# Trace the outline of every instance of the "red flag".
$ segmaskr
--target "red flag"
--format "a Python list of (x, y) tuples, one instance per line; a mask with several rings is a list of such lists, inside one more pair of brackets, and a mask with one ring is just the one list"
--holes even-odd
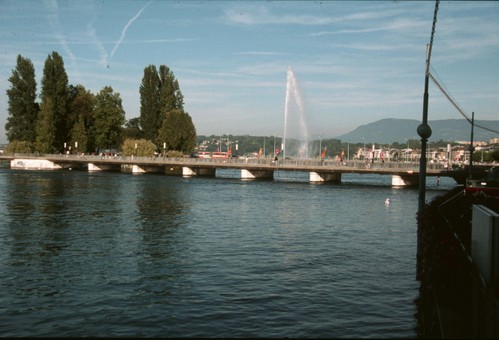
[(325, 147), (321, 155), (321, 158), (324, 158), (326, 154), (327, 148), (328, 147)]

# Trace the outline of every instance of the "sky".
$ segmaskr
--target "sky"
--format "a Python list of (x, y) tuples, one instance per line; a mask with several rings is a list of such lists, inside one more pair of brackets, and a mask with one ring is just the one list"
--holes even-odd
[[(141, 114), (139, 89), (145, 67), (166, 65), (173, 71), (184, 97), (186, 110), (192, 118), (198, 135), (238, 135), (283, 136), (286, 114), (288, 129), (302, 121), (310, 137), (334, 138), (363, 125), (386, 118), (422, 119), (426, 50), (430, 37), (435, 5), (434, 1), (207, 1), (72, 0), (58, 1), (0, 0), (0, 143), (6, 143), (5, 126), (8, 115), (8, 100), (6, 91), (11, 85), (8, 79), (15, 68), (18, 54), (34, 63), (39, 95), (44, 62), (54, 50), (62, 56), (70, 85), (80, 84), (96, 94), (107, 85), (120, 94), (128, 120)], [(464, 112), (480, 120), (499, 120), (499, 1), (440, 1), (431, 57), (432, 72)], [(428, 120), (464, 118), (430, 80)], [(299, 96), (302, 110), (286, 108), (286, 93), (295, 102)], [(297, 92), (288, 93), (288, 68), (292, 70)]]

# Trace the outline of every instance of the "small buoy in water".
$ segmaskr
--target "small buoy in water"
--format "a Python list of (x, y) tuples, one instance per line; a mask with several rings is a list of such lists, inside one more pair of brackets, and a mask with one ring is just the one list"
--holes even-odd
[(390, 202), (389, 198), (386, 198), (385, 203), (385, 205), (389, 205), (390, 203)]

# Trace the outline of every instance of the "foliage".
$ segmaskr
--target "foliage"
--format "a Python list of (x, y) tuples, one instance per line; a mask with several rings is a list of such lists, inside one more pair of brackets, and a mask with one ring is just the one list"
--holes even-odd
[[(37, 136), (37, 140), (52, 141), (52, 147), (58, 150), (62, 149), (63, 145), (68, 139), (68, 132), (73, 128), (69, 124), (68, 116), (69, 108), (68, 104), (69, 96), (68, 77), (65, 70), (62, 57), (56, 52), (52, 52), (47, 58), (44, 65), (41, 95), (42, 104), (46, 107), (50, 106), (52, 111), (51, 117), (55, 128), (55, 132), (54, 136)], [(50, 100), (51, 104), (45, 104)], [(41, 132), (49, 130), (41, 129)], [(43, 116), (48, 119), (47, 115)]]
[(162, 141), (166, 144), (166, 149), (179, 151), (189, 155), (195, 149), (196, 135), (195, 129), (190, 116), (181, 110), (175, 109), (170, 112), (164, 120), (161, 128), (159, 132), (158, 139)]
[(114, 93), (112, 88), (110, 86), (106, 86), (97, 94), (94, 113), (95, 115), (95, 138), (96, 146), (101, 149), (106, 148), (114, 148), (121, 144), (122, 134), (122, 127), (125, 122), (125, 114), (119, 93)]
[(157, 132), (161, 123), (160, 117), (159, 96), (159, 85), (160, 87), (159, 78), (155, 65), (149, 65), (144, 70), (144, 74), (140, 88), (140, 100), (141, 104), (140, 111), (140, 124), (145, 138), (151, 140), (156, 140)]
[(16, 69), (12, 71), (12, 76), (8, 79), (11, 84), (11, 88), (7, 90), (8, 102), (8, 109), (9, 115), (5, 127), (7, 137), (9, 141), (23, 141), (34, 142), (36, 137), (35, 129), (33, 128), (36, 124), (39, 108), (36, 102), (36, 88), (35, 71), (32, 62), (28, 59), (18, 55)]
[(136, 117), (131, 119), (126, 122), (125, 127), (123, 131), (123, 135), (124, 139), (139, 139), (143, 138), (143, 133), (140, 126), (140, 117)]
[(71, 132), (71, 136), (70, 145), (74, 145), (75, 149), (76, 152), (85, 153), (87, 150), (87, 141), (88, 135), (85, 127), (84, 120), (83, 116), (80, 116), (78, 121), (77, 123), (73, 125), (73, 128)]
[(11, 141), (4, 149), (4, 153), (9, 154), (19, 153), (23, 153), (28, 154), (33, 152), (33, 146), (31, 142), (27, 141)]
[(171, 151), (167, 151), (165, 155), (167, 157), (177, 158), (181, 158), (184, 157), (184, 154), (181, 152), (173, 150), (169, 150)]
[(121, 144), (124, 138), (131, 139), (145, 138), (156, 144), (156, 150), (161, 150), (166, 140), (173, 150), (189, 153), (195, 148), (196, 131), (190, 115), (184, 111), (184, 98), (173, 73), (167, 66), (161, 65), (158, 72), (154, 64), (146, 67), (140, 88), (141, 102), (141, 112), (139, 117), (126, 120), (119, 93), (113, 93), (111, 86), (106, 86), (95, 96), (82, 85), (69, 85), (62, 57), (54, 50), (47, 58), (44, 64), (39, 105), (36, 101), (36, 85), (34, 67), (30, 60), (19, 55), (16, 68), (9, 79), (11, 86), (7, 91), (9, 99), (9, 115), (5, 128), (10, 142), (29, 141), (36, 152), (64, 152), (77, 143), (79, 152), (98, 152), (100, 148), (114, 148)]
[(56, 129), (54, 117), (54, 108), (53, 101), (49, 96), (42, 102), (39, 114), (38, 123), (36, 127), (35, 151), (41, 153), (50, 153), (54, 151), (54, 147), (56, 134)]
[(195, 148), (195, 129), (191, 117), (183, 110), (184, 100), (177, 81), (172, 71), (166, 65), (160, 65), (158, 73), (154, 65), (150, 65), (144, 69), (144, 75), (140, 89), (141, 101), (140, 127), (144, 138), (151, 140), (157, 145), (159, 150), (166, 143), (168, 150), (175, 150), (189, 153)]
[(494, 150), (491, 154), (492, 159), (497, 162), (499, 162), (499, 149), (495, 149), (497, 150)]
[(82, 152), (89, 152), (95, 150), (95, 119), (94, 114), (95, 96), (82, 85), (72, 86), (69, 87), (69, 114), (68, 119), (71, 121), (67, 124), (72, 127), (69, 136), (69, 143), (74, 146), (74, 142), (78, 142), (78, 150)]
[(175, 77), (172, 71), (165, 65), (161, 65), (159, 69), (159, 78), (160, 82), (159, 93), (159, 100), (161, 112), (164, 118), (167, 114), (167, 113), (175, 109), (183, 111), (184, 109), (184, 103), (183, 96), (180, 90), (178, 82)]
[(124, 156), (138, 156), (151, 157), (155, 155), (156, 146), (150, 140), (142, 139), (126, 139), (121, 146), (122, 152)]

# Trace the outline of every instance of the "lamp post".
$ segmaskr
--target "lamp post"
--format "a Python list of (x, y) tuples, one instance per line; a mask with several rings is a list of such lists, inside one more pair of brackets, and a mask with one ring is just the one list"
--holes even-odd
[(469, 181), (472, 181), (473, 177), (472, 176), (472, 160), (474, 148), (473, 145), (473, 138), (474, 120), (474, 112), (472, 112), (471, 129), (471, 134), (469, 150), (469, 158), (470, 156), (469, 163)]
[(432, 133), (430, 126), (428, 124), (428, 99), (429, 101), (428, 88), (429, 82), (431, 53), (437, 17), (439, 1), (436, 0), (435, 5), (430, 42), (427, 46), (426, 60), (425, 79), (424, 85), (423, 108), (422, 123), (418, 126), (417, 131), (418, 134), (421, 138), (421, 155), (420, 160), (419, 183), (418, 208), (418, 213), (422, 213), (425, 204), (426, 184), (426, 155), (427, 141)]

